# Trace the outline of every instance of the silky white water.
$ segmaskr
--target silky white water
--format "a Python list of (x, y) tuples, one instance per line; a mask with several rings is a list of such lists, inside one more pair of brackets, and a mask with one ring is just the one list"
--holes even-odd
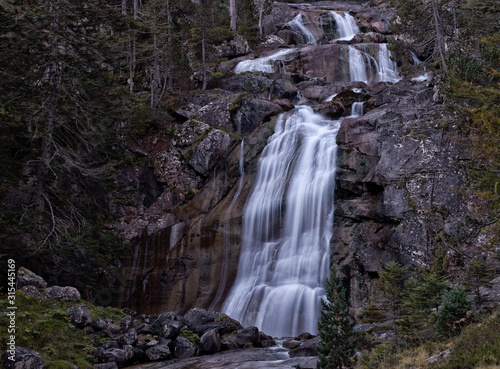
[(258, 71), (270, 73), (275, 73), (274, 62), (282, 57), (297, 50), (295, 49), (283, 49), (276, 52), (266, 57), (257, 58), (252, 60), (246, 60), (239, 62), (236, 66), (234, 70), (235, 73), (252, 72)]
[(364, 113), (364, 107), (363, 102), (355, 102), (352, 104), (351, 111), (351, 116), (354, 117), (358, 117), (363, 115)]
[(291, 115), (281, 115), (276, 124), (275, 133), (270, 139), (259, 160), (256, 182), (244, 209), (243, 218), (242, 246), (236, 280), (222, 310), (245, 326), (254, 325), (267, 334), (280, 337), (297, 335), (304, 331), (317, 333), (317, 322), (321, 307), (320, 300), (325, 295), (324, 286), (330, 265), (329, 242), (332, 234), (334, 183), (337, 147), (335, 139), (341, 122), (327, 120), (305, 105), (294, 108)]
[[(361, 81), (367, 83), (374, 77), (376, 76), (378, 81), (395, 82), (399, 81), (401, 78), (397, 71), (397, 64), (389, 58), (391, 56), (386, 44), (377, 44), (375, 45), (365, 45), (349, 46), (349, 61), (350, 77), (351, 81)], [(370, 50), (375, 48), (378, 49), (374, 56), (370, 54)]]
[(338, 40), (351, 40), (360, 30), (356, 23), (354, 18), (348, 13), (343, 13), (342, 15), (332, 10), (332, 14), (336, 22), (337, 28)]
[(286, 24), (291, 30), (303, 36), (304, 42), (306, 44), (316, 44), (316, 41), (311, 31), (304, 25), (303, 21), (303, 17), (302, 13), (299, 13), (294, 19), (287, 23)]

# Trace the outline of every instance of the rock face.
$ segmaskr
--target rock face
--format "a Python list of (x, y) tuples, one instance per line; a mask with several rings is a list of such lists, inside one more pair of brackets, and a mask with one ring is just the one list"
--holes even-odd
[[(467, 159), (454, 137), (456, 133), (452, 116), (443, 109), (432, 85), (405, 80), (388, 82), (380, 81), (380, 74), (371, 76), (364, 82), (351, 82), (350, 47), (355, 43), (367, 60), (373, 60), (382, 49), (380, 45), (391, 37), (388, 27), (394, 15), (390, 8), (366, 8), (362, 1), (324, 2), (309, 4), (273, 3), (272, 12), (263, 20), (266, 39), (259, 50), (244, 56), (248, 51), (240, 39), (237, 45), (221, 45), (220, 53), (234, 58), (216, 67), (221, 76), (208, 81), (209, 91), (181, 98), (172, 103), (171, 110), (176, 122), (161, 134), (144, 138), (134, 149), (155, 163), (154, 167), (124, 170), (116, 186), (136, 195), (130, 205), (116, 205), (115, 213), (121, 217), (112, 227), (133, 245), (129, 259), (123, 267), (122, 283), (109, 302), (147, 313), (166, 311), (184, 313), (193, 307), (220, 309), (235, 277), (241, 243), (242, 210), (255, 180), (257, 160), (273, 130), (277, 115), (292, 108), (294, 104), (305, 104), (332, 118), (349, 117), (354, 102), (363, 103), (365, 114), (356, 118), (350, 117), (343, 121), (337, 140), (339, 144), (335, 220), (331, 245), (332, 264), (343, 274), (354, 313), (358, 312), (373, 293), (373, 282), (386, 262), (395, 260), (416, 266), (429, 266), (437, 256), (444, 257), (451, 266), (460, 265), (467, 254), (466, 243), (473, 243), (477, 234), (466, 218), (467, 204), (459, 190), (464, 180), (463, 162)], [(361, 31), (351, 40), (334, 40), (322, 20), (331, 19), (332, 11), (350, 11)], [(275, 72), (251, 72), (236, 75), (232, 72), (239, 61), (273, 55), (275, 47), (290, 43), (294, 49), (270, 66)], [(288, 23), (300, 14), (314, 39), (304, 46)], [(198, 331), (201, 335), (216, 328), (225, 343), (224, 333), (213, 322)], [(168, 335), (180, 327), (166, 324), (159, 326)], [(458, 238), (459, 244), (449, 247)]]

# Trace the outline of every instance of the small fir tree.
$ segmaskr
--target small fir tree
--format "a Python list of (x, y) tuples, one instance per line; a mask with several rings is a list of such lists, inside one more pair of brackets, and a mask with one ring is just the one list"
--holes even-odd
[(380, 273), (380, 278), (378, 282), (378, 286), (379, 292), (383, 300), (382, 302), (383, 306), (388, 312), (389, 317), (392, 321), (396, 347), (398, 344), (398, 336), (397, 321), (401, 316), (404, 297), (407, 291), (407, 282), (409, 277), (408, 272), (408, 266), (403, 266), (396, 262), (388, 262), (384, 267)]
[(322, 308), (318, 329), (321, 342), (317, 347), (318, 355), (317, 369), (352, 368), (355, 363), (353, 358), (358, 340), (358, 335), (354, 330), (355, 323), (349, 319), (349, 307), (347, 301), (345, 289), (342, 285), (341, 279), (336, 274), (333, 269), (329, 280), (326, 284), (326, 300), (321, 300)]
[(459, 287), (455, 287), (444, 295), (442, 302), (437, 313), (436, 326), (438, 333), (452, 335), (458, 334), (463, 326), (467, 323), (467, 317), (471, 314), (472, 304), (463, 288)]

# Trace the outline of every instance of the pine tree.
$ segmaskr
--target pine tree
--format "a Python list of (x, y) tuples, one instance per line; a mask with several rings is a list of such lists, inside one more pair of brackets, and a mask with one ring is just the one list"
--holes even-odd
[(383, 301), (384, 306), (388, 312), (393, 324), (393, 329), (395, 337), (395, 344), (398, 345), (398, 334), (397, 321), (401, 316), (401, 309), (406, 289), (406, 284), (409, 277), (407, 274), (408, 266), (403, 266), (396, 262), (388, 262), (380, 273), (380, 278), (378, 282), (378, 289)]
[(322, 308), (318, 329), (321, 342), (317, 347), (318, 355), (317, 369), (351, 368), (355, 363), (353, 359), (358, 339), (358, 334), (353, 330), (355, 323), (349, 319), (349, 307), (347, 302), (345, 289), (342, 285), (341, 278), (337, 276), (333, 269), (329, 280), (326, 284), (326, 300), (321, 300)]

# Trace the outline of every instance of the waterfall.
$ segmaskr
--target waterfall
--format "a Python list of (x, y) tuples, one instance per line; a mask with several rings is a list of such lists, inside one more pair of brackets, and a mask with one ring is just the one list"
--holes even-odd
[(360, 30), (357, 25), (353, 17), (348, 13), (343, 13), (343, 16), (336, 12), (332, 10), (332, 14), (336, 22), (337, 28), (338, 40), (351, 40)]
[(340, 126), (340, 121), (330, 121), (315, 113), (310, 107), (298, 106), (286, 120), (284, 113), (278, 119), (275, 130), (259, 160), (257, 178), (251, 194), (244, 208), (243, 219), (242, 245), (237, 277), (222, 310), (230, 316), (238, 320), (245, 326), (254, 325), (266, 333), (275, 336), (291, 336), (307, 331), (316, 334), (318, 317), (321, 307), (321, 298), (325, 295), (324, 284), (330, 266), (329, 243), (332, 234), (333, 214), (334, 178), (337, 148), (336, 135)]
[(244, 139), (242, 139), (240, 148), (239, 169), (240, 178), (239, 178), (236, 192), (230, 204), (225, 213), (224, 221), (223, 260), (220, 279), (216, 295), (213, 300), (209, 308), (211, 310), (216, 310), (223, 295), (227, 281), (230, 252), (230, 242), (229, 237), (230, 219), (233, 208), (242, 190), (245, 172), (244, 171)]
[[(377, 76), (378, 81), (383, 81), (395, 83), (401, 79), (397, 71), (397, 65), (390, 57), (390, 52), (387, 47), (387, 44), (372, 44), (370, 45), (365, 45), (349, 46), (349, 65), (351, 81), (361, 81), (367, 83), (372, 77)], [(371, 53), (375, 47), (377, 50), (374, 57)]]
[(316, 41), (313, 35), (310, 30), (306, 28), (303, 22), (303, 17), (302, 13), (299, 13), (294, 19), (287, 23), (285, 25), (289, 27), (291, 30), (296, 32), (304, 37), (304, 43), (307, 44), (316, 44)]
[(359, 50), (353, 46), (349, 46), (349, 61), (350, 77), (351, 81), (361, 81), (367, 83), (368, 79), (366, 68), (363, 55), (360, 50)]
[[(239, 62), (236, 66), (234, 70), (235, 73), (251, 72), (258, 71), (270, 73), (274, 73), (274, 62), (277, 60), (281, 60), (280, 58), (297, 50), (295, 49), (285, 49), (283, 50), (279, 50), (271, 55), (264, 57), (258, 58), (251, 60), (246, 60)], [(284, 64), (283, 69), (284, 71)]]
[(363, 102), (354, 102), (352, 105), (351, 116), (354, 117), (362, 116), (364, 113), (364, 111)]

